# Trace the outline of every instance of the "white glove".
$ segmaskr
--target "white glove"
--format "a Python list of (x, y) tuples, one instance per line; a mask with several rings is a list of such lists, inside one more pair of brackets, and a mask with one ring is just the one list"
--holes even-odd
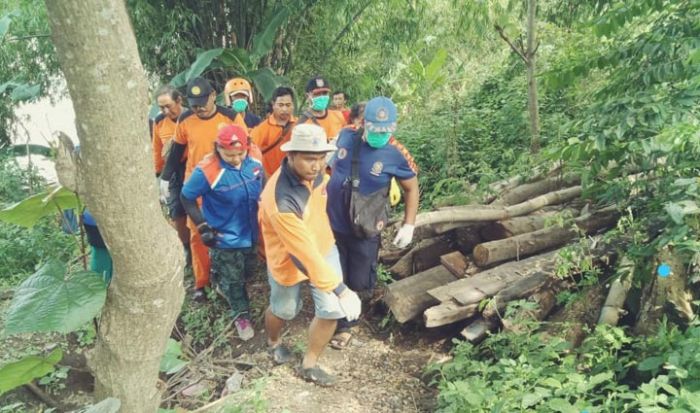
[(169, 197), (170, 196), (169, 191), (169, 182), (165, 180), (161, 179), (159, 181), (159, 187), (160, 199), (161, 203), (166, 204)]
[(408, 246), (411, 242), (413, 237), (415, 226), (410, 224), (403, 224), (397, 233), (393, 241), (393, 246), (400, 248), (404, 248)]
[(348, 288), (346, 288), (338, 297), (341, 308), (345, 314), (348, 321), (353, 321), (358, 319), (360, 315), (361, 311), (361, 301), (356, 293)]

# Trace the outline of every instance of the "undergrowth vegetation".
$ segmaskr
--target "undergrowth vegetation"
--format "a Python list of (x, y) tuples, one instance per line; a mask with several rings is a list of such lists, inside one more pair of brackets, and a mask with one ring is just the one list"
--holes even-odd
[(518, 332), (504, 332), (488, 337), (479, 347), (466, 342), (458, 342), (453, 352), (454, 358), (444, 365), (434, 366), (428, 370), (436, 373), (439, 390), (439, 412), (560, 412), (564, 413), (597, 412), (611, 413), (616, 412), (700, 412), (700, 324), (696, 323), (684, 331), (664, 323), (654, 337), (633, 337), (624, 328), (600, 326), (577, 348), (572, 348), (563, 338), (538, 331), (538, 323), (530, 323)]

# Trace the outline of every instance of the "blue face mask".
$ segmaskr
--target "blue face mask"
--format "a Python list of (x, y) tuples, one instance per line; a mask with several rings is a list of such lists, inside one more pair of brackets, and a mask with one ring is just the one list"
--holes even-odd
[(391, 132), (371, 132), (367, 131), (366, 140), (369, 146), (373, 148), (378, 149), (384, 147), (389, 141), (391, 137)]
[(329, 104), (330, 98), (330, 96), (326, 95), (320, 95), (322, 96), (317, 96), (312, 98), (312, 109), (316, 111), (322, 111), (326, 110)]
[(245, 99), (237, 99), (232, 102), (232, 109), (236, 112), (238, 113), (245, 112), (248, 106), (248, 101)]

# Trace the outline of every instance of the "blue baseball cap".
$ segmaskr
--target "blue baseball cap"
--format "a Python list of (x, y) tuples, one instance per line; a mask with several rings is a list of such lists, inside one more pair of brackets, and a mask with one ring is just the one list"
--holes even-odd
[(397, 113), (397, 109), (393, 102), (387, 97), (380, 96), (372, 99), (367, 102), (364, 113), (365, 129), (371, 132), (394, 132), (396, 129)]

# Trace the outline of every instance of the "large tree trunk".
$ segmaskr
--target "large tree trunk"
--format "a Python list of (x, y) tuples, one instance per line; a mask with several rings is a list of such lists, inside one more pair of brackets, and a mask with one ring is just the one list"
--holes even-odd
[(67, 82), (77, 119), (77, 130), (81, 145), (81, 154), (78, 160), (78, 171), (82, 185), (81, 195), (98, 222), (103, 236), (113, 257), (114, 275), (100, 321), (96, 346), (88, 361), (96, 376), (95, 395), (98, 400), (108, 396), (121, 400), (121, 412), (136, 413), (157, 411), (162, 389), (157, 388), (159, 362), (183, 299), (182, 272), (183, 264), (176, 235), (167, 224), (160, 211), (148, 146), (144, 145), (143, 137), (147, 133), (148, 85), (137, 51), (136, 43), (124, 2), (104, 0), (85, 1), (71, 0), (46, 0), (56, 51)]
[(539, 152), (540, 148), (540, 136), (539, 113), (536, 72), (536, 49), (538, 45), (536, 43), (536, 16), (537, 0), (528, 0), (527, 39), (527, 59), (526, 63), (527, 67), (528, 93), (528, 108), (530, 120), (531, 140), (530, 151), (534, 154)]

